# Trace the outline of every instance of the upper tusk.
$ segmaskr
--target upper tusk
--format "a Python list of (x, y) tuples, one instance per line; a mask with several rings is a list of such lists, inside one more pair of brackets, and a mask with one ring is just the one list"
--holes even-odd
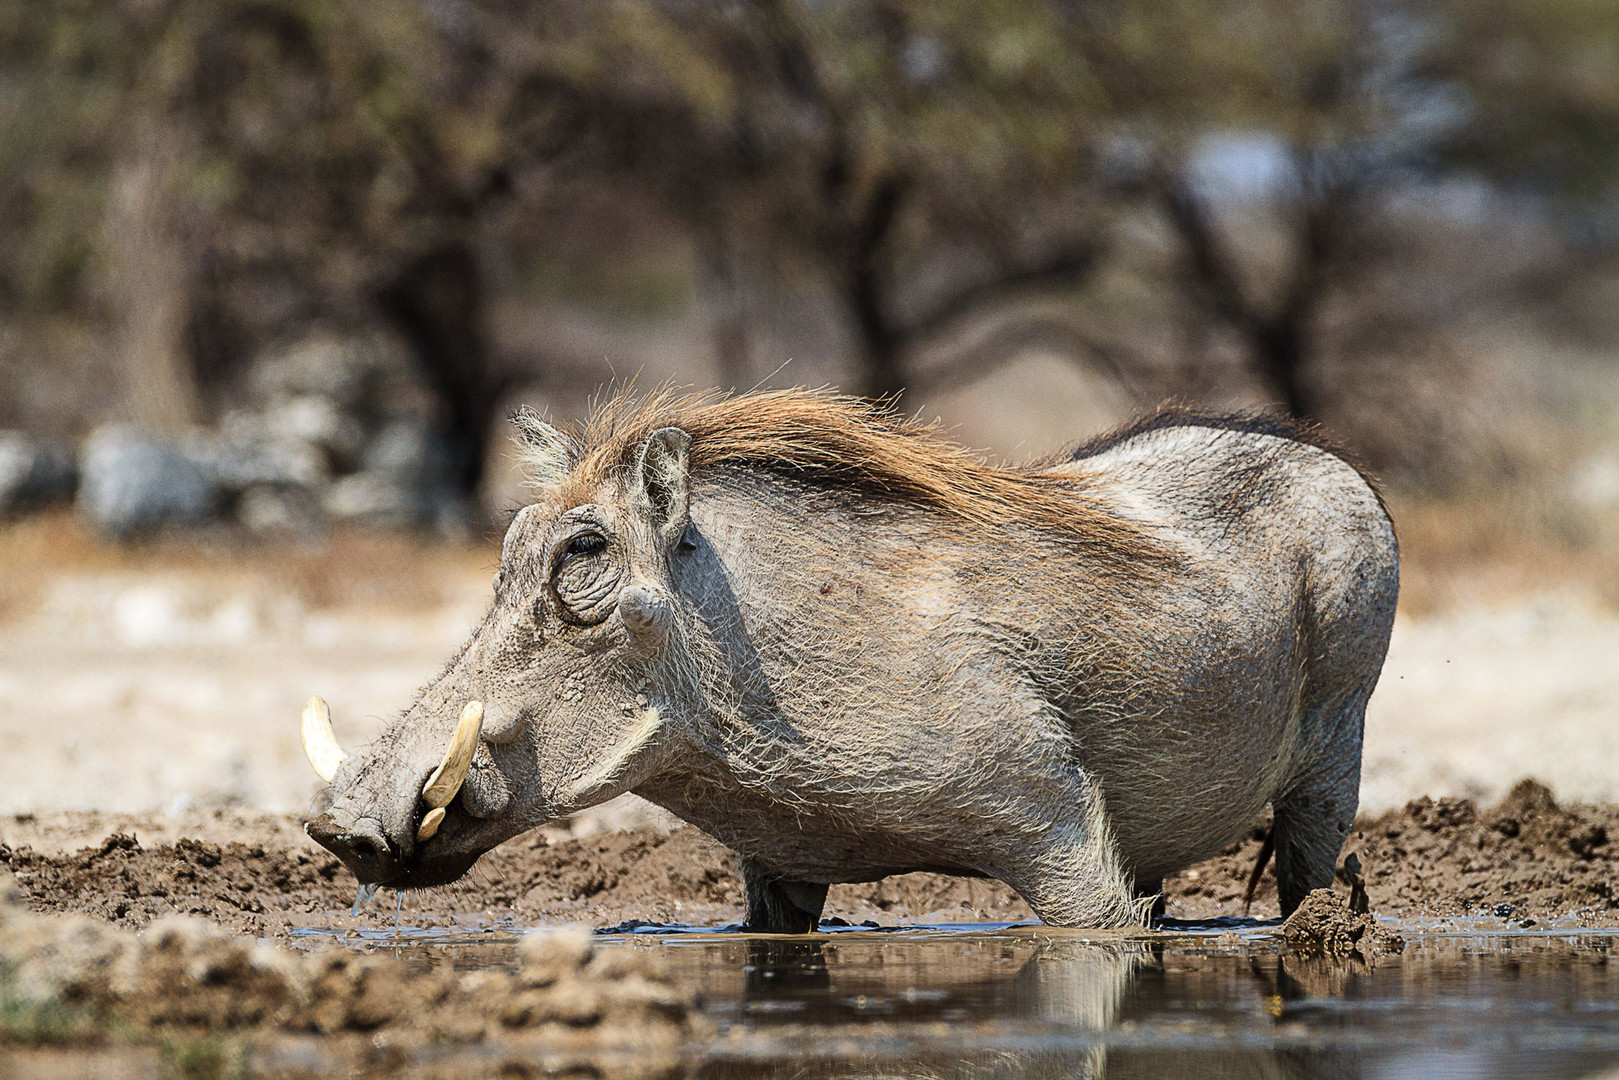
[(474, 700), (468, 703), (461, 714), (452, 742), (441, 763), (429, 778), (422, 792), (422, 797), (429, 807), (435, 809), (447, 806), (461, 788), (471, 764), (472, 758), (480, 739), (483, 717), (483, 702)]
[(302, 714), (302, 740), (305, 753), (313, 768), (323, 781), (330, 783), (347, 756), (337, 741), (332, 726), (330, 711), (326, 702), (317, 696), (310, 699)]

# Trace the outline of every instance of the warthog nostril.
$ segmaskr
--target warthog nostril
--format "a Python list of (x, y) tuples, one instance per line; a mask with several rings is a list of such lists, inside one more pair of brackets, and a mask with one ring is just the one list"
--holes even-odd
[(387, 858), (388, 853), (386, 846), (371, 837), (362, 834), (348, 833), (337, 838), (339, 843), (347, 848), (354, 858), (369, 868), (380, 868)]

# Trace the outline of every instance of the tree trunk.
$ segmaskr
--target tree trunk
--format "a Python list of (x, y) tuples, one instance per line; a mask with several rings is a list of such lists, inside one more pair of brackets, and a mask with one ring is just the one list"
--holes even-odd
[(1307, 350), (1304, 327), (1292, 319), (1282, 319), (1270, 324), (1254, 328), (1249, 345), (1257, 365), (1269, 385), (1270, 389), (1290, 415), (1302, 419), (1315, 419), (1316, 403), (1303, 375)]
[(109, 259), (108, 291), (119, 326), (118, 372), (128, 418), (145, 428), (172, 433), (196, 424), (203, 416), (190, 337), (194, 260), (185, 240), (177, 188), (179, 165), (174, 136), (162, 132), (145, 141), (141, 154), (115, 167), (111, 178), (106, 231)]
[(856, 269), (844, 290), (846, 299), (854, 316), (854, 327), (858, 336), (860, 368), (855, 381), (860, 394), (871, 399), (896, 400), (906, 388), (901, 343), (887, 319), (879, 287), (873, 275)]
[(455, 454), (457, 487), (463, 495), (475, 497), (484, 475), (484, 456), (493, 424), (500, 387), (489, 369), (483, 322), (484, 298), (476, 260), (468, 244), (457, 241), (438, 247), (415, 261), (380, 291), (381, 305), (405, 335), (446, 410), (445, 433)]

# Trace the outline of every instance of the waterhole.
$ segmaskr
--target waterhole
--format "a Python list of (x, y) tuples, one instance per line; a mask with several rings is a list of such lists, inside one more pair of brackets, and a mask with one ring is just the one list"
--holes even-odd
[[(1619, 1074), (1619, 931), (1513, 927), (1502, 919), (1392, 926), (1407, 939), (1404, 951), (1374, 962), (1303, 957), (1284, 951), (1270, 925), (1236, 921), (1181, 925), (1149, 934), (1107, 936), (1023, 925), (850, 927), (805, 937), (769, 938), (696, 927), (631, 924), (598, 934), (602, 948), (653, 949), (680, 981), (696, 988), (715, 1034), (685, 1051), (692, 1077), (1130, 1077), (1553, 1078)], [(466, 924), (421, 929), (382, 927), (342, 938), (353, 947), (391, 950), (413, 963), (473, 968), (514, 964), (517, 924)], [(318, 940), (333, 932), (310, 927), (295, 936)]]

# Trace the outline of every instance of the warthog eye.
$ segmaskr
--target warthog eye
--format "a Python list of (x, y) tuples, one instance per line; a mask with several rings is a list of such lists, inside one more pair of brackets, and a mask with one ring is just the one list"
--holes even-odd
[(571, 539), (565, 547), (559, 564), (559, 568), (577, 557), (595, 554), (605, 550), (606, 542), (604, 538), (595, 534), (582, 534)]
[(571, 622), (591, 624), (601, 621), (611, 611), (622, 577), (622, 569), (611, 560), (601, 557), (608, 548), (608, 541), (599, 534), (587, 532), (574, 536), (564, 543), (557, 557), (553, 573), (553, 590), (562, 607), (564, 618)]

